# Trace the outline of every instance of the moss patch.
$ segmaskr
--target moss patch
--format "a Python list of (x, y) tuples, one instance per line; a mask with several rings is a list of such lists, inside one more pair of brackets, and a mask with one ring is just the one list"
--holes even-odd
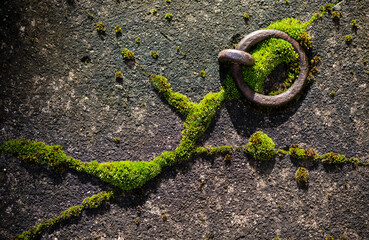
[(253, 156), (256, 160), (267, 161), (269, 160), (276, 154), (275, 145), (271, 138), (270, 139), (267, 135), (260, 131), (259, 131), (250, 136), (249, 142), (246, 146), (245, 151), (249, 154)]
[(308, 170), (302, 167), (299, 167), (295, 174), (296, 180), (299, 185), (307, 185), (308, 183), (309, 176), (308, 171)]

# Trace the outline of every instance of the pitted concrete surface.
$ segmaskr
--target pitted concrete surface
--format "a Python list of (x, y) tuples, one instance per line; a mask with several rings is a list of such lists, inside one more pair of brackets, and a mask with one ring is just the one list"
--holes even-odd
[[(0, 143), (17, 138), (30, 139), (63, 146), (66, 154), (84, 161), (150, 160), (164, 152), (174, 150), (179, 143), (184, 120), (157, 93), (150, 84), (147, 72), (167, 77), (174, 90), (187, 95), (193, 102), (198, 102), (209, 92), (219, 91), (221, 78), (217, 56), (220, 51), (231, 47), (233, 39), (239, 40), (248, 33), (266, 27), (273, 21), (291, 17), (306, 21), (323, 5), (334, 1), (288, 1), (261, 0), (170, 1), (91, 1), (55, 0), (35, 1), (5, 0), (1, 7), (0, 134)], [(322, 239), (331, 234), (335, 239), (345, 235), (349, 239), (366, 239), (369, 234), (368, 215), (369, 203), (369, 168), (348, 166), (328, 167), (318, 164), (301, 163), (288, 157), (276, 157), (272, 162), (260, 164), (243, 153), (235, 153), (229, 166), (220, 158), (200, 158), (165, 169), (159, 178), (152, 180), (139, 191), (129, 192), (96, 210), (84, 212), (82, 216), (62, 224), (42, 235), (42, 239), (203, 239), (212, 235), (214, 239)], [(224, 104), (199, 144), (204, 146), (245, 145), (252, 133), (261, 130), (272, 138), (279, 149), (294, 144), (316, 149), (320, 153), (335, 152), (369, 162), (368, 80), (369, 76), (368, 52), (369, 26), (369, 1), (344, 0), (339, 5), (342, 16), (337, 24), (328, 14), (307, 29), (314, 43), (309, 57), (317, 55), (322, 58), (315, 79), (296, 104), (282, 110), (267, 112), (256, 110), (242, 101), (232, 101)], [(0, 155), (0, 239), (12, 238), (45, 219), (55, 216), (69, 207), (80, 204), (83, 199), (110, 187), (96, 178), (70, 171), (60, 175), (40, 166), (29, 166), (9, 155)], [(300, 164), (308, 168), (310, 174), (309, 187), (305, 190), (297, 187), (295, 173)], [(134, 52), (136, 56), (135, 64), (127, 63), (122, 58), (119, 45)], [(99, 21), (105, 24), (106, 34), (103, 38), (98, 35), (94, 23)], [(116, 82), (115, 71), (123, 72), (123, 82)], [(122, 28), (122, 35), (116, 35), (114, 28), (118, 23)], [(352, 44), (345, 43), (345, 34), (353, 37)], [(149, 51), (158, 51), (159, 59), (153, 59)], [(167, 12), (174, 14), (171, 22), (164, 18)], [(351, 22), (354, 18), (357, 22), (358, 30), (352, 29)], [(246, 23), (243, 18), (244, 11), (251, 15)], [(198, 75), (202, 69), (206, 71), (205, 79)], [(90, 60), (86, 65), (80, 60), (88, 56)], [(121, 139), (120, 145), (114, 142), (115, 136)], [(152, 8), (158, 9), (156, 15), (151, 12)], [(87, 13), (93, 14), (92, 20), (87, 17)], [(138, 204), (142, 210), (137, 212)], [(139, 36), (140, 44), (135, 41)], [(161, 218), (166, 214), (167, 220)]]

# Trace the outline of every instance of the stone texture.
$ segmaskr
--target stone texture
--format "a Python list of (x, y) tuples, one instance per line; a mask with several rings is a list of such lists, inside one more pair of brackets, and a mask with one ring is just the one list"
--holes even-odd
[[(35, 1), (5, 0), (1, 10), (0, 130), (0, 142), (16, 138), (25, 138), (63, 146), (67, 154), (84, 161), (151, 160), (162, 152), (173, 150), (179, 143), (183, 120), (153, 89), (145, 72), (160, 74), (168, 78), (174, 90), (185, 94), (193, 101), (198, 102), (210, 91), (218, 91), (220, 87), (219, 66), (216, 58), (220, 51), (230, 47), (232, 39), (240, 40), (245, 34), (268, 26), (271, 21), (292, 17), (307, 21), (326, 1), (281, 1), (261, 0), (170, 1), (119, 1), (57, 0)], [(198, 159), (165, 169), (162, 175), (144, 186), (142, 192), (130, 192), (94, 211), (85, 212), (82, 216), (45, 233), (42, 237), (47, 239), (201, 239), (214, 235), (214, 239), (271, 239), (275, 237), (298, 239), (322, 239), (328, 235), (345, 235), (350, 239), (366, 239), (369, 234), (368, 222), (369, 191), (368, 187), (369, 173), (368, 168), (347, 166), (330, 168), (317, 164), (305, 166), (310, 174), (308, 189), (299, 189), (294, 178), (300, 163), (287, 157), (277, 157), (272, 162), (260, 165), (241, 152), (232, 156), (232, 165), (226, 165), (222, 158)], [(280, 149), (298, 143), (322, 153), (333, 151), (365, 161), (369, 159), (368, 83), (369, 67), (362, 62), (368, 57), (369, 22), (367, 1), (345, 1), (340, 4), (341, 18), (338, 25), (328, 15), (317, 21), (308, 31), (314, 40), (311, 56), (319, 55), (322, 59), (315, 81), (304, 93), (298, 102), (287, 109), (265, 113), (254, 109), (240, 101), (227, 102), (222, 107), (208, 131), (201, 139), (199, 145), (245, 145), (250, 135), (259, 130), (269, 135)], [(84, 198), (109, 187), (93, 177), (68, 172), (60, 176), (43, 167), (29, 166), (10, 156), (1, 155), (0, 165), (0, 238), (9, 239), (44, 219), (54, 216), (69, 207), (80, 203)], [(125, 63), (116, 42), (136, 53), (135, 65)], [(98, 37), (94, 21), (102, 21), (107, 29), (104, 39)], [(115, 82), (115, 71), (123, 72), (123, 83)], [(116, 36), (113, 27), (118, 24), (122, 27), (122, 36)], [(348, 46), (343, 37), (352, 34), (353, 42)], [(354, 31), (351, 26), (351, 19), (357, 19), (358, 30)], [(151, 50), (159, 52), (159, 58), (155, 60), (150, 55)], [(168, 11), (174, 15), (170, 23), (164, 17)], [(80, 61), (86, 55), (92, 60), (87, 65)], [(243, 18), (244, 11), (251, 15), (246, 23)], [(157, 14), (146, 15), (153, 8), (157, 8)], [(202, 70), (206, 71), (205, 80), (198, 74)], [(94, 15), (93, 21), (87, 18), (88, 11)], [(114, 142), (115, 137), (122, 139), (120, 145)], [(140, 214), (135, 210), (138, 204), (142, 209)], [(168, 216), (168, 221), (161, 221), (164, 214)], [(138, 36), (141, 40), (140, 45), (134, 41)]]

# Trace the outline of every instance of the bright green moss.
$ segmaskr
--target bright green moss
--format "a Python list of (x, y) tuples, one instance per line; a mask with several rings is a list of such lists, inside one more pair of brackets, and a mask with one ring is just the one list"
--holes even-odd
[(77, 216), (81, 215), (82, 211), (85, 209), (97, 208), (109, 200), (114, 195), (113, 191), (104, 191), (84, 199), (82, 205), (73, 206), (70, 208), (60, 213), (59, 216), (45, 220), (43, 220), (38, 224), (14, 238), (17, 239), (28, 240), (38, 238), (45, 230), (50, 228), (62, 222)]
[(105, 25), (100, 21), (99, 23), (95, 23), (96, 28), (98, 32), (98, 33), (102, 34), (105, 33)]
[(308, 183), (309, 176), (308, 171), (308, 170), (302, 167), (299, 167), (298, 170), (297, 170), (295, 175), (297, 183), (301, 185), (307, 185)]
[(99, 207), (101, 205), (106, 202), (110, 200), (110, 198), (114, 195), (113, 192), (114, 191), (107, 191), (109, 192), (104, 191), (89, 197), (85, 198), (82, 203), (83, 208), (86, 209), (90, 209)]
[(200, 76), (203, 78), (205, 78), (206, 73), (205, 70), (201, 70), (200, 72)]
[(330, 153), (325, 154), (320, 156), (320, 159), (321, 157), (323, 163), (330, 164), (340, 164), (345, 163), (347, 159), (346, 158), (344, 155), (342, 155), (335, 153), (330, 152)]
[(171, 21), (173, 17), (174, 16), (170, 13), (166, 13), (165, 18), (169, 21)]
[[(250, 52), (255, 60), (255, 65), (248, 67), (244, 67), (242, 69), (245, 82), (256, 92), (261, 93), (263, 92), (264, 80), (278, 65), (285, 61), (289, 67), (288, 77), (286, 80), (286, 85), (290, 86), (297, 77), (299, 73), (298, 59), (298, 55), (294, 50), (291, 44), (281, 39), (271, 38), (256, 45), (254, 49)], [(302, 23), (298, 20), (292, 18), (288, 18), (271, 23), (266, 29), (276, 29), (285, 32), (298, 41), (307, 48), (310, 48), (311, 42), (309, 35), (304, 32), (307, 27), (319, 17), (315, 16), (305, 23)], [(222, 85), (226, 93), (225, 92), (226, 99), (236, 99), (241, 96), (238, 92), (238, 90), (233, 82), (232, 78), (228, 75)]]
[(158, 57), (158, 53), (155, 51), (150, 51), (150, 55), (155, 59), (159, 58)]
[(117, 71), (115, 75), (116, 77), (116, 79), (123, 79), (123, 74), (119, 71)]
[(33, 164), (44, 164), (48, 165), (51, 169), (59, 171), (64, 171), (68, 163), (69, 158), (62, 151), (62, 147), (58, 145), (50, 146), (45, 145), (44, 143), (21, 139), (14, 140), (8, 141), (0, 147), (0, 151), (10, 154), (16, 155), (23, 160), (28, 163)]
[(120, 25), (116, 25), (114, 28), (115, 32), (117, 33), (121, 33), (122, 27), (121, 29)]
[(345, 35), (345, 39), (346, 43), (351, 43), (352, 40), (352, 36), (350, 35)]
[(275, 145), (271, 138), (270, 139), (267, 135), (260, 131), (259, 131), (250, 136), (249, 142), (246, 146), (245, 151), (254, 157), (256, 160), (267, 161), (269, 160), (276, 154)]
[(83, 171), (87, 173), (98, 177), (102, 180), (115, 186), (119, 187), (120, 189), (127, 190), (135, 189), (135, 188), (143, 186), (147, 181), (153, 178), (158, 175), (161, 171), (161, 167), (157, 164), (153, 162), (139, 161), (141, 162), (124, 161), (116, 162), (98, 163), (95, 161), (91, 161), (88, 165)]
[(299, 148), (299, 147), (295, 145), (290, 147), (289, 152), (292, 157), (301, 160), (317, 160), (318, 158), (319, 157), (314, 149), (307, 149)]
[(160, 94), (162, 94), (169, 104), (175, 108), (182, 114), (185, 116), (189, 114), (197, 105), (196, 103), (190, 102), (186, 96), (176, 92), (173, 92), (170, 84), (165, 77), (164, 77), (157, 75), (151, 75), (150, 78), (152, 82), (154, 87), (158, 90)]
[(125, 60), (134, 60), (135, 58), (135, 57), (134, 53), (126, 48), (125, 49), (121, 49), (121, 51), (122, 55)]

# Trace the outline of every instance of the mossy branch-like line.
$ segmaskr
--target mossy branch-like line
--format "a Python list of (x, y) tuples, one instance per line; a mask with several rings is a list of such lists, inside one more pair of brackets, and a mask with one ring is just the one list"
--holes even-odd
[(38, 237), (47, 229), (54, 227), (54, 226), (74, 217), (80, 216), (83, 210), (97, 208), (106, 202), (110, 200), (113, 196), (118, 195), (112, 190), (108, 191), (103, 191), (90, 197), (85, 198), (80, 205), (73, 206), (66, 210), (62, 212), (56, 217), (45, 220), (43, 220), (38, 224), (25, 231), (21, 234), (13, 238), (15, 240), (27, 240), (34, 239)]

